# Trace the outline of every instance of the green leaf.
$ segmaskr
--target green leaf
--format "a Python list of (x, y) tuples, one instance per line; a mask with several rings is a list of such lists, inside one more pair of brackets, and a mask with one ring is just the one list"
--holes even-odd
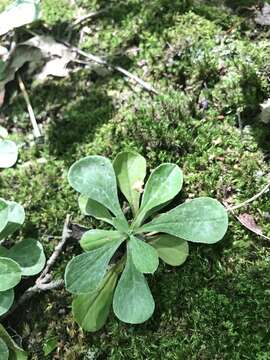
[(81, 246), (85, 251), (89, 251), (94, 250), (109, 243), (113, 241), (121, 240), (125, 240), (125, 239), (127, 235), (122, 233), (118, 231), (110, 230), (104, 230), (94, 229), (88, 231), (84, 233), (80, 241)]
[(74, 163), (71, 167), (68, 174), (69, 183), (75, 190), (91, 199), (95, 200), (107, 208), (116, 216), (123, 216), (118, 199), (116, 179), (113, 167), (109, 160), (101, 156), (88, 156)]
[(21, 278), (21, 270), (19, 265), (13, 260), (8, 258), (0, 257), (0, 291), (5, 291), (14, 287), (20, 282)]
[(44, 355), (46, 357), (50, 354), (56, 349), (59, 342), (59, 341), (58, 337), (54, 336), (55, 337), (50, 337), (49, 339), (45, 339), (43, 347)]
[(0, 338), (0, 359), (3, 360), (8, 360), (9, 358), (9, 350), (6, 344), (3, 339)]
[(106, 207), (96, 201), (91, 199), (86, 196), (81, 194), (79, 197), (78, 201), (80, 210), (81, 210), (82, 214), (89, 216), (95, 217), (96, 219), (101, 220), (110, 224), (112, 224), (112, 216)]
[[(9, 310), (13, 303), (14, 299), (14, 293), (13, 289), (11, 289), (1, 292), (0, 293), (0, 316), (1, 316), (7, 312)], [(1, 360), (1, 356), (0, 358)]]
[(154, 273), (158, 267), (159, 263), (158, 254), (156, 250), (152, 246), (141, 240), (133, 236), (131, 236), (129, 241), (128, 242), (128, 247), (130, 251), (133, 263), (138, 271), (142, 273)]
[(82, 254), (77, 256), (71, 260), (68, 264), (66, 268), (65, 275), (65, 281), (66, 287), (68, 291), (74, 294), (79, 294), (88, 293), (96, 290), (100, 284), (105, 274), (110, 260), (113, 255), (117, 249), (123, 241), (123, 239), (120, 240), (112, 241), (110, 243), (99, 248)]
[(5, 34), (9, 31), (27, 24), (29, 24), (36, 20), (40, 18), (40, 9), (39, 0), (16, 0), (3, 12), (0, 15), (0, 36)]
[(5, 238), (13, 233), (23, 224), (25, 219), (25, 215), (24, 208), (19, 204), (15, 202), (9, 201), (7, 201), (8, 207), (8, 221), (5, 227), (0, 233), (0, 240)]
[(162, 232), (193, 242), (212, 244), (217, 242), (223, 238), (227, 230), (228, 224), (228, 215), (226, 210), (223, 205), (216, 200), (211, 198), (203, 197), (186, 202), (166, 213), (162, 214), (150, 222), (146, 224), (136, 231), (138, 233), (155, 231)]
[[(7, 140), (0, 140), (0, 168), (8, 168), (12, 166), (16, 163), (18, 156), (18, 150), (17, 146), (13, 141)], [(1, 25), (1, 21), (0, 23)]]
[[(4, 127), (0, 125), (0, 138), (3, 138), (4, 139), (8, 137), (8, 131)], [(3, 73), (5, 67), (5, 63), (0, 59), (0, 82), (1, 80), (1, 76)]]
[(128, 201), (131, 207), (134, 216), (136, 214), (139, 208), (140, 196), (141, 194), (139, 188), (142, 187), (146, 173), (146, 160), (139, 154), (135, 152), (120, 152), (116, 157), (113, 163), (114, 168), (118, 182), (119, 187), (121, 191), (124, 195)]
[(156, 249), (160, 258), (166, 263), (172, 266), (179, 266), (183, 264), (186, 260), (188, 256), (189, 252), (188, 242), (187, 241), (174, 236), (163, 234), (159, 234), (152, 239), (149, 243)]
[(8, 207), (8, 203), (4, 200), (0, 198), (0, 232), (2, 232), (7, 225), (8, 221), (9, 210)]
[(183, 181), (183, 175), (181, 169), (177, 165), (168, 163), (164, 163), (157, 167), (151, 174), (146, 184), (139, 213), (134, 223), (134, 227), (138, 226), (151, 214), (150, 211), (161, 207), (162, 204), (166, 204), (178, 194), (182, 187)]
[(128, 234), (129, 230), (129, 225), (125, 217), (124, 216), (122, 217), (117, 217), (113, 218), (112, 225), (120, 232)]
[(84, 330), (92, 332), (97, 331), (103, 327), (109, 314), (113, 298), (113, 295), (117, 280), (118, 274), (113, 268), (107, 273), (100, 286), (99, 289), (94, 292), (87, 294), (80, 295), (73, 300), (72, 307), (73, 314), (77, 323), (81, 326)]
[(17, 262), (20, 266), (23, 276), (32, 276), (37, 274), (44, 268), (46, 260), (44, 252), (41, 243), (34, 239), (28, 238), (29, 239), (24, 239), (20, 242), (14, 245), (8, 252), (8, 257), (12, 259)]
[(128, 251), (126, 266), (117, 285), (113, 300), (113, 309), (116, 316), (123, 322), (134, 324), (142, 323), (151, 317), (154, 311), (155, 305), (153, 298), (144, 275), (136, 269), (131, 256), (130, 251)]
[(0, 325), (0, 338), (2, 338), (8, 347), (10, 354), (9, 360), (27, 360), (27, 356), (25, 352), (18, 346), (7, 332), (1, 324)]

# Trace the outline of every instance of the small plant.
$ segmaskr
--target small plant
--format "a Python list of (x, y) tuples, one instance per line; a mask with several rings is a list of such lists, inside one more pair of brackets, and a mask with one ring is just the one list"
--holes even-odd
[[(85, 252), (75, 257), (68, 263), (65, 273), (65, 282), (67, 290), (76, 296), (72, 305), (73, 313), (80, 326), (87, 331), (97, 331), (105, 324), (112, 303), (115, 314), (121, 321), (132, 324), (144, 323), (154, 313), (155, 304), (144, 274), (153, 274), (159, 265), (159, 258), (169, 265), (178, 266), (184, 263), (188, 255), (188, 241), (199, 243), (213, 244), (222, 239), (227, 230), (228, 220), (226, 209), (216, 200), (206, 197), (197, 198), (184, 203), (165, 213), (155, 216), (159, 210), (169, 203), (181, 190), (183, 179), (182, 171), (176, 164), (164, 163), (154, 169), (146, 183), (144, 192), (142, 188), (146, 172), (146, 161), (142, 156), (134, 152), (123, 152), (118, 154), (113, 163), (101, 156), (88, 156), (74, 163), (69, 170), (68, 178), (71, 186), (80, 193), (79, 206), (83, 214), (92, 216), (113, 226), (116, 230), (105, 230), (93, 229), (84, 233), (80, 241), (81, 246)], [(117, 184), (130, 206), (133, 216), (132, 222), (127, 220), (120, 206), (117, 190)]]
[[(14, 244), (10, 249), (0, 244), (0, 316), (7, 312), (13, 303), (14, 297), (14, 288), (21, 280), (23, 276), (32, 276), (38, 274), (43, 268), (45, 264), (45, 257), (42, 246), (37, 240), (28, 238)], [(25, 216), (24, 210), (22, 206), (14, 202), (6, 201), (0, 198), (0, 243), (3, 243), (3, 240), (12, 234), (23, 224)]]
[[(38, 274), (43, 268), (45, 264), (45, 256), (41, 243), (34, 239), (28, 238), (21, 241), (8, 248), (4, 246), (5, 240), (24, 224), (25, 216), (24, 208), (19, 204), (15, 202), (5, 200), (0, 198), (0, 318), (9, 311), (14, 301), (14, 289), (24, 276), (32, 276)], [(28, 355), (20, 348), (16, 344), (0, 323), (0, 360), (6, 360), (10, 359), (19, 360), (26, 360)], [(0, 140), (0, 168), (7, 168), (12, 166), (16, 162), (18, 154), (16, 145), (12, 141), (6, 140)]]
[[(4, 239), (13, 234), (24, 222), (25, 215), (23, 207), (17, 203), (0, 199), (0, 285), (0, 317), (9, 311), (14, 301), (14, 288), (20, 282), (23, 277), (36, 275), (42, 270), (45, 264), (45, 256), (41, 243), (34, 239), (27, 238), (15, 244), (10, 248), (6, 248), (3, 244)], [(0, 323), (0, 360), (17, 359), (22, 360), (27, 358), (25, 352), (17, 346)]]

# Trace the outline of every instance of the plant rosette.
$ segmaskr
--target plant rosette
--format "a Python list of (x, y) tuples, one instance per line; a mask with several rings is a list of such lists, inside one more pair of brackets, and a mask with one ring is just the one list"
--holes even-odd
[[(65, 271), (65, 281), (66, 289), (75, 296), (72, 305), (73, 314), (79, 325), (86, 331), (97, 331), (104, 325), (109, 314), (111, 305), (117, 318), (126, 323), (137, 324), (145, 322), (154, 313), (155, 303), (144, 274), (154, 274), (159, 264), (159, 259), (172, 266), (181, 266), (188, 257), (188, 242), (213, 244), (224, 238), (228, 225), (228, 215), (223, 205), (213, 198), (201, 197), (186, 202), (165, 213), (156, 214), (178, 194), (182, 187), (183, 181), (182, 171), (176, 164), (168, 163), (162, 164), (152, 171), (143, 189), (144, 180), (146, 175), (146, 159), (135, 152), (121, 152), (116, 157), (113, 163), (107, 158), (100, 156), (88, 156), (74, 163), (69, 170), (68, 179), (71, 186), (80, 193), (79, 206), (83, 214), (96, 218), (111, 225), (114, 229), (109, 230), (93, 229), (84, 233), (80, 241), (84, 253), (73, 258), (68, 264)], [(133, 219), (127, 220), (119, 203), (117, 186), (130, 205)], [(115, 263), (114, 258), (118, 259)]]
[[(25, 276), (32, 276), (38, 274), (43, 268), (45, 264), (45, 255), (41, 243), (34, 239), (26, 238), (9, 248), (7, 248), (0, 244), (0, 317), (8, 311), (12, 305), (14, 300), (14, 288), (21, 280)], [(0, 199), (0, 242), (1, 242), (16, 231), (23, 224), (25, 217), (25, 213), (23, 207), (19, 204), (15, 202)]]

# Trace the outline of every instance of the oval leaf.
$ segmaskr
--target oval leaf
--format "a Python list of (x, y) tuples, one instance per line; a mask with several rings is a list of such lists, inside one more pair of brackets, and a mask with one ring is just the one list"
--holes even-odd
[(125, 268), (117, 285), (113, 300), (113, 309), (115, 314), (121, 321), (132, 324), (142, 323), (151, 317), (154, 311), (155, 305), (153, 298), (144, 275), (138, 271), (133, 263), (130, 253), (128, 252), (127, 260)]
[(89, 216), (95, 217), (96, 219), (104, 221), (108, 223), (112, 224), (112, 216), (106, 207), (94, 200), (90, 199), (86, 196), (84, 195), (80, 195), (78, 200), (80, 211), (81, 209), (82, 214)]
[(130, 251), (133, 263), (138, 271), (142, 273), (154, 273), (158, 267), (159, 263), (158, 254), (156, 250), (152, 246), (141, 240), (133, 236), (131, 236), (129, 241), (128, 242), (128, 247)]
[(114, 168), (116, 175), (119, 187), (121, 191), (124, 195), (128, 201), (131, 207), (134, 216), (138, 212), (139, 206), (141, 191), (146, 173), (146, 160), (139, 154), (135, 152), (120, 152), (116, 157), (113, 163)]
[(66, 287), (68, 291), (75, 294), (79, 294), (88, 293), (96, 290), (100, 284), (105, 274), (110, 260), (113, 255), (122, 242), (124, 240), (118, 240), (110, 243), (99, 248), (75, 257), (68, 264), (66, 268), (65, 275), (65, 281)]
[(29, 238), (23, 240), (12, 247), (8, 252), (8, 257), (12, 259), (17, 262), (20, 266), (23, 276), (32, 276), (37, 274), (44, 268), (46, 260), (44, 252), (41, 243), (34, 239)]
[(20, 282), (21, 278), (21, 270), (19, 265), (13, 260), (8, 258), (0, 257), (0, 291), (5, 291), (10, 289), (14, 287)]
[(13, 141), (7, 140), (3, 140), (1, 141), (0, 142), (0, 168), (8, 168), (12, 166), (16, 163), (18, 156), (18, 150), (17, 146)]
[[(2, 292), (0, 292), (0, 316), (1, 316), (7, 312), (9, 310), (13, 303), (14, 299), (14, 293), (13, 289), (9, 289), (9, 290)], [(1, 356), (0, 358), (1, 360)]]
[(10, 352), (10, 359), (8, 360), (27, 360), (28, 357), (27, 356), (25, 352), (16, 344), (12, 338), (7, 332), (4, 327), (0, 324), (0, 338), (2, 338), (8, 347)]
[(5, 228), (7, 226), (9, 215), (8, 217), (9, 213), (8, 204), (5, 200), (1, 199), (0, 200), (0, 232), (2, 232)]
[(113, 298), (113, 295), (117, 280), (118, 274), (112, 268), (106, 275), (100, 286), (100, 288), (96, 291), (88, 294), (84, 294), (80, 295), (73, 300), (72, 307), (73, 314), (77, 322), (84, 330), (92, 332), (97, 331), (103, 327), (109, 314)]
[(0, 14), (0, 36), (15, 28), (31, 23), (36, 20), (40, 17), (40, 9), (39, 0), (17, 0), (12, 3), (5, 11)]
[(8, 207), (8, 221), (5, 227), (0, 233), (0, 240), (5, 238), (13, 233), (23, 224), (25, 219), (25, 215), (24, 208), (19, 204), (15, 202), (7, 201)]
[(69, 183), (75, 190), (91, 199), (95, 200), (109, 209), (115, 216), (119, 215), (123, 216), (120, 206), (118, 198), (116, 180), (113, 166), (109, 160), (101, 156), (88, 156), (74, 163), (71, 167), (68, 174)]
[(118, 231), (110, 230), (104, 230), (94, 229), (88, 231), (84, 233), (80, 241), (81, 246), (85, 251), (89, 251), (94, 250), (109, 243), (113, 241), (121, 240), (125, 240), (126, 236), (126, 235)]
[(174, 236), (163, 234), (158, 234), (154, 239), (149, 242), (157, 251), (160, 258), (166, 263), (172, 266), (179, 266), (183, 264), (186, 260), (188, 256), (189, 252), (188, 242), (187, 241)]
[(138, 229), (137, 233), (156, 231), (159, 232), (163, 232), (183, 239), (191, 242), (212, 244), (221, 240), (224, 236), (227, 230), (228, 224), (228, 215), (226, 210), (223, 205), (216, 200), (211, 198), (203, 197), (186, 202), (166, 213), (162, 214), (147, 224)]
[(176, 164), (164, 163), (154, 169), (149, 178), (146, 184), (138, 217), (135, 221), (136, 226), (138, 226), (150, 215), (150, 211), (156, 208), (160, 209), (162, 204), (166, 204), (178, 194), (182, 187), (183, 181), (183, 175), (181, 170)]
[(9, 358), (9, 350), (5, 342), (0, 338), (0, 359), (3, 360), (8, 360)]

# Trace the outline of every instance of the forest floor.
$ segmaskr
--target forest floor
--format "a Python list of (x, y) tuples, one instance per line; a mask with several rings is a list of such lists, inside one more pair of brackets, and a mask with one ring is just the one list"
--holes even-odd
[[(48, 25), (43, 30), (57, 38), (65, 39), (67, 26), (74, 17), (77, 6), (89, 12), (104, 8), (108, 10), (90, 20), (80, 44), (83, 50), (105, 57), (114, 64), (119, 65), (148, 82), (158, 91), (159, 95), (150, 94), (138, 85), (129, 81), (120, 74), (99, 66), (77, 70), (64, 79), (50, 79), (42, 83), (35, 83), (30, 77), (24, 79), (38, 123), (42, 124), (44, 141), (38, 144), (34, 140), (23, 96), (11, 84), (8, 98), (1, 112), (1, 125), (7, 127), (20, 147), (20, 156), (16, 166), (0, 174), (0, 196), (24, 204), (27, 217), (23, 230), (16, 235), (34, 237), (42, 241), (48, 257), (56, 245), (67, 213), (72, 214), (72, 221), (91, 227), (97, 226), (97, 222), (81, 216), (77, 203), (77, 195), (67, 183), (67, 172), (71, 164), (83, 156), (94, 154), (105, 155), (112, 159), (119, 151), (133, 149), (145, 156), (151, 169), (163, 162), (175, 162), (182, 168), (185, 176), (181, 199), (207, 195), (235, 205), (253, 196), (269, 181), (270, 141), (270, 126), (259, 120), (260, 104), (270, 97), (270, 27), (255, 25), (254, 17), (256, 1), (128, 0), (124, 1), (82, 0), (71, 6), (68, 0), (43, 0), (44, 18)], [(20, 334), (23, 348), (30, 354), (29, 359), (107, 360), (270, 360), (270, 252), (269, 241), (248, 231), (231, 215), (229, 230), (223, 241), (214, 246), (191, 245), (190, 256), (182, 267), (177, 268), (161, 265), (155, 275), (148, 279), (156, 304), (154, 316), (142, 325), (128, 325), (118, 321), (112, 313), (104, 328), (95, 334), (83, 332), (74, 321), (71, 312), (72, 297), (63, 289), (37, 295), (4, 323), (11, 333)], [(268, 193), (238, 212), (251, 214), (266, 235), (270, 233), (270, 203)], [(54, 278), (60, 278), (69, 259), (80, 252), (79, 244), (69, 243), (54, 267)], [(57, 343), (57, 349), (44, 358), (42, 346)], [(74, 44), (78, 43), (78, 32), (70, 39)]]

